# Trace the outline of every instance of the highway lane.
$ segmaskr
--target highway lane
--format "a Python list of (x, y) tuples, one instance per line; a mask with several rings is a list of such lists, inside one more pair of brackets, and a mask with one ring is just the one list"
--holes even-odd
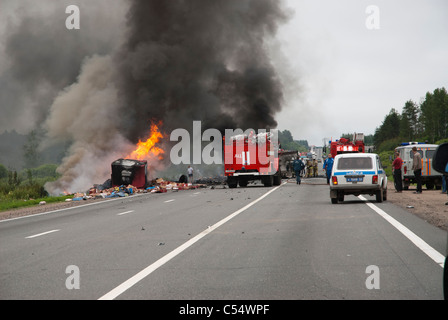
[[(347, 197), (345, 203), (337, 205), (330, 204), (328, 188), (317, 179), (311, 179), (309, 184), (286, 183), (266, 196), (273, 189), (255, 185), (242, 189), (204, 189), (145, 195), (104, 202), (96, 205), (0, 223), (0, 299), (97, 299), (102, 297), (121, 299), (408, 299), (442, 299), (442, 268), (388, 222), (357, 197)], [(439, 253), (445, 252), (446, 232), (431, 226), (422, 220), (389, 203), (376, 204), (369, 198), (374, 204), (405, 225)], [(79, 289), (68, 290), (65, 283), (71, 274), (65, 271), (71, 265), (78, 267), (80, 276)], [(369, 274), (365, 270), (370, 266), (377, 266), (379, 273), (379, 289), (368, 289), (365, 284)], [(213, 230), (168, 259), (163, 258), (204, 231)], [(127, 281), (153, 265), (160, 258), (163, 262), (130, 286)], [(215, 229), (210, 228), (233, 213), (236, 215)], [(121, 284), (124, 289), (116, 296), (108, 295)]]

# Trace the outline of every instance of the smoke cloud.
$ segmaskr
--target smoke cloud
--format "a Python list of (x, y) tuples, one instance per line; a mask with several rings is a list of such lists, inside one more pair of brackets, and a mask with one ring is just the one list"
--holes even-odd
[(112, 0), (97, 0), (93, 2), (88, 0), (76, 0), (81, 12), (81, 30), (71, 31), (65, 27), (65, 20), (68, 16), (65, 12), (66, 7), (74, 2), (67, 0), (56, 1), (50, 0), (42, 0), (38, 1), (30, 0), (2, 0), (0, 14), (0, 130), (15, 130), (20, 133), (26, 134), (30, 131), (40, 126), (47, 116), (55, 96), (63, 89), (76, 81), (85, 58), (94, 54), (109, 54), (122, 40), (122, 33), (124, 20), (123, 13), (126, 7), (122, 1)]
[(274, 116), (281, 110), (283, 101), (282, 84), (268, 54), (269, 40), (276, 36), (277, 27), (288, 20), (288, 14), (281, 1), (263, 0), (173, 0), (167, 1), (151, 0), (139, 1), (128, 1), (125, 35), (121, 45), (107, 54), (93, 55), (85, 59), (77, 79), (58, 94), (51, 105), (45, 124), (49, 140), (68, 140), (73, 142), (68, 155), (58, 169), (62, 176), (60, 180), (45, 187), (51, 192), (86, 190), (95, 182), (102, 182), (110, 176), (110, 162), (129, 153), (139, 139), (144, 139), (149, 132), (151, 121), (162, 121), (163, 132), (168, 133), (177, 128), (191, 129), (194, 120), (202, 120), (202, 129), (215, 128), (222, 130), (237, 128), (272, 129), (278, 126)]

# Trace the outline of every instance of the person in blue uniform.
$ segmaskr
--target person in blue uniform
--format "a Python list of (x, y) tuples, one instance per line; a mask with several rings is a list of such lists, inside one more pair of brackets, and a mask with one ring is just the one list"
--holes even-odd
[(331, 176), (332, 168), (333, 168), (334, 160), (331, 154), (328, 154), (328, 156), (326, 160), (325, 160), (323, 164), (323, 168), (325, 171), (326, 172), (327, 184), (329, 184)]
[(301, 183), (301, 178), (300, 174), (303, 169), (305, 166), (300, 158), (298, 158), (294, 160), (292, 166), (293, 164), (293, 169), (295, 173), (296, 177), (296, 183), (300, 185)]

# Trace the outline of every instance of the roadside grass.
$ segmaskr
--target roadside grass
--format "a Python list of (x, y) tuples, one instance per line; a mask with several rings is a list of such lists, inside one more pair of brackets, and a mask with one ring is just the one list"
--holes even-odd
[(58, 176), (55, 165), (44, 165), (35, 169), (25, 170), (19, 173), (11, 171), (7, 172), (7, 177), (0, 179), (0, 211), (5, 211), (7, 210), (37, 205), (42, 201), (49, 203), (62, 202), (69, 198), (73, 198), (73, 195), (50, 196), (44, 187), (45, 183), (56, 180)]
[(8, 199), (0, 198), (0, 212), (18, 208), (27, 207), (38, 205), (41, 201), (46, 201), (44, 202), (49, 203), (62, 202), (69, 198), (73, 198), (73, 196), (47, 196), (49, 197), (45, 197), (34, 199)]

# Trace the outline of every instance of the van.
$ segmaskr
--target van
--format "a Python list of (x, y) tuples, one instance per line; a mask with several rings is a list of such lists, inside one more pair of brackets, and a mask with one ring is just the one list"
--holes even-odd
[(387, 199), (387, 177), (378, 155), (373, 153), (350, 153), (346, 154), (340, 154), (335, 157), (330, 182), (330, 197), (333, 204), (344, 201), (344, 195), (353, 195), (358, 196), (362, 194), (375, 195), (377, 202), (382, 202)]
[(411, 183), (416, 183), (412, 168), (413, 162), (413, 155), (412, 148), (415, 146), (422, 157), (422, 185), (425, 185), (427, 190), (437, 189), (441, 189), (442, 185), (442, 174), (434, 170), (432, 166), (432, 159), (438, 146), (439, 145), (414, 142), (406, 142), (394, 150), (398, 153), (403, 161), (402, 170), (401, 168), (402, 173), (403, 189), (408, 190)]

